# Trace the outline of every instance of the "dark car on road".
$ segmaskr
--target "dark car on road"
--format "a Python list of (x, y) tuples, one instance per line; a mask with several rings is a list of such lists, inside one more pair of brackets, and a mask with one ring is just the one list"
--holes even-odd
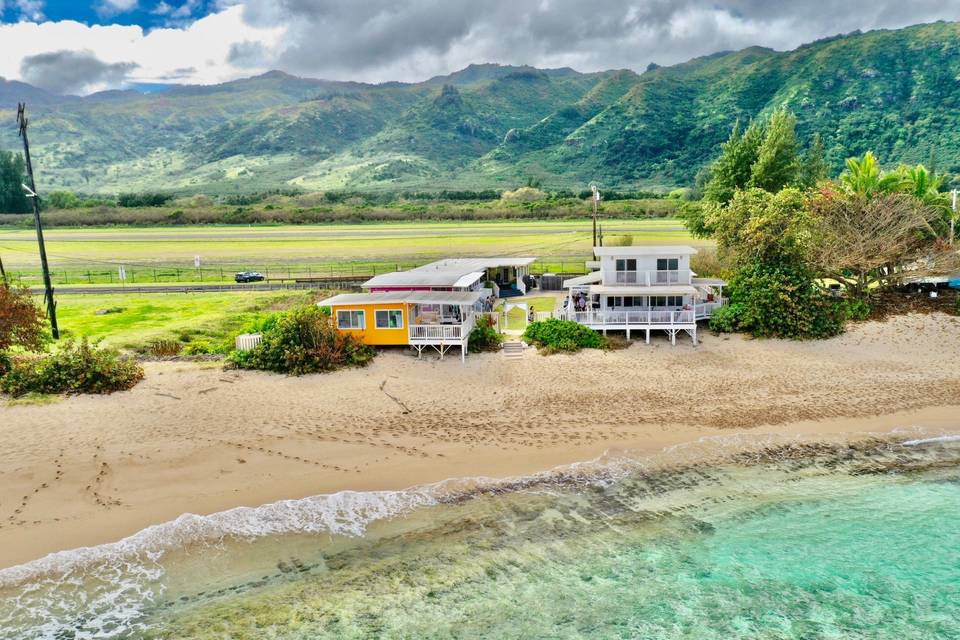
[(264, 281), (265, 277), (261, 273), (253, 271), (249, 271), (247, 272), (239, 272), (235, 274), (235, 281), (238, 283), (244, 283)]

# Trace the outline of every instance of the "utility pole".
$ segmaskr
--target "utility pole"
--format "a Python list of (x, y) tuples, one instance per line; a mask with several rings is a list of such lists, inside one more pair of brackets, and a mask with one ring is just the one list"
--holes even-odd
[(34, 217), (43, 274), (48, 317), (51, 324), (51, 332), (54, 339), (59, 339), (59, 332), (56, 314), (56, 306), (44, 242), (40, 211), (40, 203), (36, 188), (29, 148), (27, 131), (28, 121), (25, 112), (26, 104), (18, 103), (17, 119), (19, 128), (19, 134), (22, 139), (24, 148), (24, 155), (29, 185), (22, 185), (33, 203)]
[(593, 207), (592, 225), (593, 229), (592, 246), (594, 247), (598, 246), (598, 232), (597, 228), (598, 206), (600, 199), (600, 193), (596, 184), (591, 184)]

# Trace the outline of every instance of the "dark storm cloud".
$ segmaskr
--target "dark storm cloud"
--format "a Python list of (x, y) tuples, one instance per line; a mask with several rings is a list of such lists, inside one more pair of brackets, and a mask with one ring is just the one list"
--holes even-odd
[(245, 0), (244, 20), (257, 26), (286, 26), (287, 34), (278, 50), (238, 46), (234, 62), (251, 67), (278, 67), (295, 73), (374, 80), (416, 78), (455, 69), (470, 62), (489, 61), (541, 65), (568, 65), (583, 69), (626, 67), (641, 69), (650, 61), (668, 64), (717, 51), (756, 45), (787, 49), (815, 39), (859, 29), (896, 28), (920, 22), (960, 19), (960, 0), (871, 0), (779, 2), (764, 0), (409, 0)]
[(25, 81), (35, 86), (59, 93), (79, 93), (90, 87), (104, 85), (112, 87), (121, 85), (127, 79), (127, 75), (139, 66), (132, 62), (112, 63), (105, 63), (89, 52), (64, 50), (29, 56), (22, 60), (20, 72)]

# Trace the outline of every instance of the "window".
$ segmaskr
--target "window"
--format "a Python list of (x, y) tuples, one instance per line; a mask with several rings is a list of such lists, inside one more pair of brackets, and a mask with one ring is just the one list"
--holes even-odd
[(365, 329), (365, 312), (362, 310), (337, 310), (337, 324), (339, 329), (347, 329), (360, 330)]
[(683, 296), (652, 296), (650, 299), (650, 303), (651, 307), (683, 307)]
[(662, 258), (657, 260), (657, 271), (677, 271), (679, 268), (679, 258)]
[(616, 259), (616, 271), (636, 271), (637, 265), (636, 259)]
[(375, 317), (376, 328), (381, 329), (399, 329), (403, 328), (403, 314), (402, 310), (376, 310)]

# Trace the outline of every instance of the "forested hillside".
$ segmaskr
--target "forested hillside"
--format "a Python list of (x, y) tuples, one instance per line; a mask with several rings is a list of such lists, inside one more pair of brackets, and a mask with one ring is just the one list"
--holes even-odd
[[(545, 70), (484, 64), (415, 84), (391, 83), (375, 85), (298, 78), (277, 72), (211, 87), (177, 87), (160, 93), (108, 92), (85, 97), (57, 96), (20, 83), (0, 81), (0, 120), (13, 121), (16, 100), (27, 99), (32, 116), (38, 178), (42, 189), (102, 193), (160, 189), (215, 194), (298, 187), (309, 190), (370, 190), (513, 188), (531, 178), (550, 188), (578, 189), (593, 180), (610, 188), (669, 188), (691, 185), (738, 119), (748, 120), (784, 107), (796, 114), (801, 141), (820, 133), (831, 169), (838, 172), (846, 158), (871, 149), (888, 162), (924, 162), (943, 172), (960, 173), (960, 114), (960, 25), (941, 22), (898, 30), (851, 34), (809, 44), (788, 53), (759, 48), (717, 54), (674, 66), (583, 74), (570, 69)], [(0, 148), (17, 150), (15, 127), (0, 129)]]

